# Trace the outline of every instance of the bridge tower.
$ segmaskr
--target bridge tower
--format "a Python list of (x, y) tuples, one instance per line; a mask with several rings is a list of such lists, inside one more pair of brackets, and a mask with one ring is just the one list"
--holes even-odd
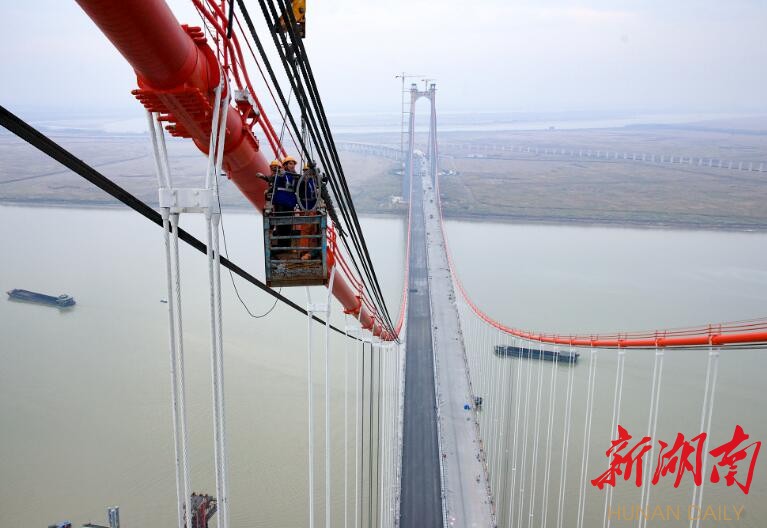
[(429, 173), (433, 184), (436, 175), (438, 154), (437, 145), (436, 110), (436, 83), (430, 83), (429, 79), (424, 80), (425, 85), (423, 90), (419, 90), (415, 83), (411, 84), (410, 93), (411, 97), (409, 117), (408, 136), (408, 145), (403, 176), (402, 187), (402, 195), (404, 200), (408, 200), (410, 189), (410, 181), (412, 178), (414, 170), (413, 165), (414, 157), (415, 135), (415, 112), (416, 102), (422, 97), (430, 100), (430, 113), (429, 134), (427, 155), (429, 162)]

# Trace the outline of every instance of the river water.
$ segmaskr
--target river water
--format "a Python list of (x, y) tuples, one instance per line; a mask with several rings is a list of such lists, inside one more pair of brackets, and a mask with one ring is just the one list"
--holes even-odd
[[(172, 526), (175, 499), (169, 393), (164, 264), (161, 230), (136, 214), (122, 209), (106, 210), (0, 207), (0, 287), (73, 294), (79, 303), (71, 312), (15, 302), (0, 301), (0, 526), (45, 526), (58, 520), (104, 522), (106, 506), (119, 504), (125, 526)], [(641, 329), (763, 316), (767, 287), (767, 236), (762, 234), (511, 225), (449, 222), (448, 233), (461, 276), (477, 302), (489, 313), (516, 326), (562, 332)], [(251, 319), (240, 305), (225, 272), (223, 286), (232, 527), (306, 526), (306, 318), (279, 304), (267, 318)], [(185, 345), (187, 356), (193, 488), (213, 491), (206, 260), (196, 251), (183, 247)], [(740, 351), (723, 354), (713, 429), (720, 439), (738, 422), (756, 441), (767, 438), (767, 416), (760, 392), (766, 364), (764, 351)], [(705, 361), (699, 361), (700, 352), (682, 352), (667, 361), (667, 391), (657, 436), (671, 441), (675, 432), (691, 433), (697, 426)], [(399, 306), (404, 250), (404, 225), (400, 219), (363, 218), (363, 225), (381, 284), (394, 317)], [(254, 214), (224, 213), (230, 257), (257, 276), (262, 276), (261, 220)], [(343, 518), (342, 470), (343, 339), (331, 338), (334, 452), (333, 519)], [(749, 497), (732, 493), (733, 488), (708, 486), (717, 502), (746, 504), (751, 526), (761, 526), (767, 511), (767, 470), (759, 460)], [(638, 437), (646, 402), (647, 357), (629, 360), (627, 374), (627, 424)], [(235, 278), (242, 297), (254, 313), (265, 313), (273, 304), (267, 296)], [(613, 363), (600, 357), (600, 379), (609, 379), (598, 398), (611, 398)], [(607, 448), (607, 430), (594, 432), (594, 458)], [(202, 219), (189, 215), (181, 225), (200, 235)], [(303, 288), (287, 293), (301, 305), (307, 301)], [(586, 362), (576, 367), (577, 379), (582, 381)], [(576, 403), (585, 388), (576, 380)], [(314, 301), (321, 300), (322, 289), (313, 289)], [(343, 326), (343, 316), (336, 312), (332, 320)], [(569, 461), (576, 474), (579, 460)], [(318, 349), (323, 335), (316, 331)], [(316, 397), (324, 395), (318, 382)]]
[[(495, 224), (449, 222), (448, 236), (462, 281), (476, 304), (496, 319), (518, 328), (566, 335), (675, 328), (765, 316), (767, 293), (767, 235), (746, 233)], [(567, 385), (569, 374), (573, 378), (572, 428), (569, 436), (566, 480), (562, 504), (563, 526), (576, 526), (581, 493), (586, 505), (583, 526), (602, 526), (604, 495), (589, 484), (581, 491), (581, 465), (586, 453), (588, 481), (607, 470), (606, 452), (617, 433), (611, 432), (618, 352), (579, 350), (581, 358), (575, 367), (492, 356), (492, 345), (513, 343), (467, 316), (464, 329), (485, 355), (485, 376), (477, 380), (477, 392), (508, 411), (492, 416), (489, 405), (481, 416), (482, 426), (501, 442), (487, 445), (497, 456), (496, 474), (510, 475), (515, 445), (518, 459), (515, 490), (523, 481), (526, 492), (522, 513), (516, 498), (514, 523), (529, 523), (530, 489), (534, 489), (534, 527), (541, 523), (540, 509), (545, 483), (546, 451), (552, 446), (547, 525), (556, 526)], [(656, 448), (652, 460), (657, 460), (658, 440), (673, 445), (679, 432), (689, 441), (702, 432), (700, 424), (708, 350), (665, 352), (661, 370), (656, 434), (648, 434), (655, 353), (651, 350), (628, 350), (626, 355), (619, 423), (634, 437), (620, 454), (626, 454), (645, 435), (651, 436)], [(751, 437), (740, 446), (767, 439), (767, 418), (762, 391), (767, 370), (767, 350), (722, 350), (711, 423), (710, 450), (730, 440), (737, 424)], [(693, 517), (702, 517), (711, 505), (716, 517), (707, 516), (702, 526), (763, 526), (767, 513), (767, 469), (763, 459), (757, 458), (748, 496), (735, 486), (705, 482), (702, 515), (693, 509)], [(673, 471), (649, 490), (650, 513), (661, 507), (650, 526), (687, 526), (693, 485), (688, 471), (677, 489)], [(612, 526), (634, 526), (642, 492), (635, 485), (636, 465), (628, 483), (619, 476), (612, 504)], [(589, 361), (594, 361), (595, 378), (589, 450), (585, 450)], [(507, 526), (510, 488), (508, 480), (497, 485), (499, 520)], [(745, 484), (751, 455), (739, 464), (737, 480)], [(550, 400), (554, 402), (553, 433), (547, 433)], [(511, 390), (505, 396), (496, 389), (506, 379)], [(657, 464), (644, 468), (644, 479), (652, 476)], [(707, 481), (715, 458), (711, 456), (703, 480)], [(736, 522), (734, 508), (743, 509), (741, 520)], [(516, 445), (513, 425), (519, 416)], [(511, 392), (518, 378), (519, 393)], [(522, 404), (518, 413), (513, 398)]]

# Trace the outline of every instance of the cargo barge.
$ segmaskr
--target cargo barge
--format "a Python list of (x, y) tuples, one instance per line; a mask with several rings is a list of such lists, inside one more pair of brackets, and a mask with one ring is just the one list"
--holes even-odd
[(52, 306), (59, 308), (68, 308), (74, 306), (76, 303), (72, 296), (65, 294), (57, 296), (52, 296), (26, 290), (20, 289), (14, 289), (7, 292), (9, 299), (18, 301), (27, 302)]
[(510, 356), (526, 359), (535, 359), (563, 363), (576, 364), (580, 354), (576, 352), (555, 350), (551, 350), (532, 348), (526, 348), (508, 345), (495, 345), (495, 354), (502, 357)]

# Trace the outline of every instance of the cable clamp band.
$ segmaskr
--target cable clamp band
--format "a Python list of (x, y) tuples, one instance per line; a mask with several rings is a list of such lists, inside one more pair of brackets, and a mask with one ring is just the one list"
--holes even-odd
[(328, 313), (328, 303), (307, 303), (307, 311), (314, 313)]
[(204, 212), (208, 211), (213, 214), (219, 214), (219, 205), (215, 197), (212, 189), (192, 188), (159, 188), (159, 207), (169, 209), (171, 213), (194, 212)]

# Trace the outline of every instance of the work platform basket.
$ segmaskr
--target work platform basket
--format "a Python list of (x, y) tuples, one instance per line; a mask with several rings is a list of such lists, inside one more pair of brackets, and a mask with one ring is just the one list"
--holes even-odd
[(276, 212), (267, 205), (263, 216), (266, 284), (271, 287), (327, 285), (328, 280), (327, 212), (323, 207), (312, 211)]

